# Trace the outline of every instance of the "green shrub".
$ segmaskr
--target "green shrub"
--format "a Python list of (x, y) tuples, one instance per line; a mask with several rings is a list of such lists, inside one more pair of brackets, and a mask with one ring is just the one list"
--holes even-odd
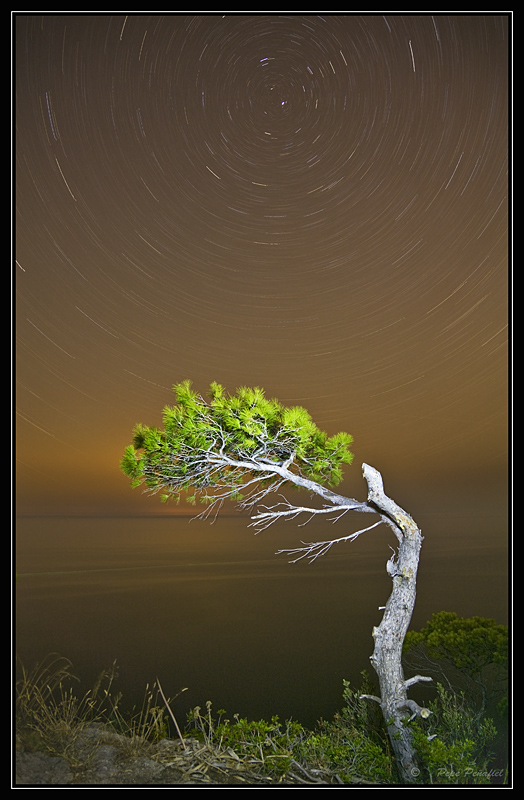
[(498, 733), (491, 718), (483, 718), (479, 720), (478, 715), (468, 704), (463, 693), (458, 694), (445, 689), (441, 684), (437, 684), (437, 699), (427, 704), (432, 713), (427, 722), (415, 721), (412, 726), (414, 744), (422, 771), (421, 777), (424, 783), (469, 785), (474, 784), (493, 784), (494, 772), (490, 767), (494, 757), (489, 748)]

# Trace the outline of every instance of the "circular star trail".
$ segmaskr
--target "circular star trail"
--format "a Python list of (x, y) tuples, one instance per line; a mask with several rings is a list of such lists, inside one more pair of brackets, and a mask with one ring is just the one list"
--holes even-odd
[(255, 383), (286, 402), (306, 405), (323, 428), (349, 430), (355, 437), (360, 459), (391, 464), (400, 451), (413, 468), (439, 477), (454, 459), (462, 468), (485, 469), (504, 462), (507, 304), (507, 163), (509, 19), (501, 15), (122, 15), (15, 15), (17, 387), (21, 497), (28, 506), (55, 490), (61, 498), (72, 491), (81, 507), (92, 491), (110, 501), (111, 492), (126, 494), (115, 463), (135, 421), (154, 422), (172, 384), (189, 376), (202, 392), (213, 379), (230, 387)]

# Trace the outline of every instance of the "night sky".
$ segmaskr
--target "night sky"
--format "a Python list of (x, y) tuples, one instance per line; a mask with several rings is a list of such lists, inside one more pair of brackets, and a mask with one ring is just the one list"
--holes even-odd
[(366, 498), (360, 463), (369, 462), (383, 473), (387, 493), (414, 515), (422, 528), (433, 513), (464, 513), (478, 503), (496, 522), (504, 512), (508, 455), (508, 61), (512, 26), (506, 15), (307, 15), (17, 14), (13, 16), (15, 132), (15, 266), (17, 510), (20, 514), (128, 514), (175, 513), (130, 487), (118, 466), (135, 423), (160, 424), (162, 406), (173, 402), (172, 385), (188, 377), (202, 394), (214, 380), (232, 391), (243, 385), (258, 385), (287, 405), (305, 405), (319, 427), (331, 434), (343, 429), (353, 434), (355, 458), (344, 487), (353, 497)]

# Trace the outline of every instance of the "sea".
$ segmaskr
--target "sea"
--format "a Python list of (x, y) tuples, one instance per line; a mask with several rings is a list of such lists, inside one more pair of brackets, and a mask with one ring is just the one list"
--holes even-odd
[[(291, 553), (276, 553), (307, 542), (345, 536), (359, 527), (341, 520), (332, 526), (314, 518), (306, 527), (282, 521), (255, 535), (247, 517), (241, 515), (218, 517), (215, 522), (174, 515), (147, 517), (21, 517), (16, 520), (15, 555), (16, 580), (13, 591), (13, 635), (16, 669), (31, 669), (54, 653), (70, 660), (79, 693), (90, 688), (102, 671), (116, 666), (118, 676), (112, 688), (122, 694), (121, 707), (139, 707), (148, 688), (159, 680), (177, 718), (183, 722), (191, 709), (211, 703), (212, 710), (251, 719), (294, 719), (311, 728), (321, 719), (330, 719), (343, 705), (342, 693), (345, 679), (357, 689), (364, 669), (373, 677), (369, 659), (373, 649), (372, 628), (378, 625), (392, 585), (385, 568), (396, 542), (390, 529), (381, 525), (351, 542), (335, 544), (326, 555), (310, 563), (305, 558), (293, 564)], [(425, 534), (418, 576), (417, 601), (411, 627), (417, 630), (438, 610), (454, 611), (461, 616), (487, 616), (508, 624), (507, 547), (487, 531), (453, 536), (434, 518)], [(429, 700), (433, 690), (424, 684)]]

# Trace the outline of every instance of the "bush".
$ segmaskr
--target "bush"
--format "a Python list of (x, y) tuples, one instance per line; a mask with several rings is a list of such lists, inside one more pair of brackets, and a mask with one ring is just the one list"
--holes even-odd
[(437, 699), (427, 704), (433, 713), (426, 724), (416, 721), (412, 726), (415, 747), (422, 770), (421, 777), (424, 783), (435, 784), (491, 784), (496, 776), (489, 766), (494, 757), (489, 748), (498, 733), (492, 719), (486, 718), (479, 720), (478, 715), (467, 703), (463, 693), (459, 694), (446, 690), (441, 684), (437, 684)]

